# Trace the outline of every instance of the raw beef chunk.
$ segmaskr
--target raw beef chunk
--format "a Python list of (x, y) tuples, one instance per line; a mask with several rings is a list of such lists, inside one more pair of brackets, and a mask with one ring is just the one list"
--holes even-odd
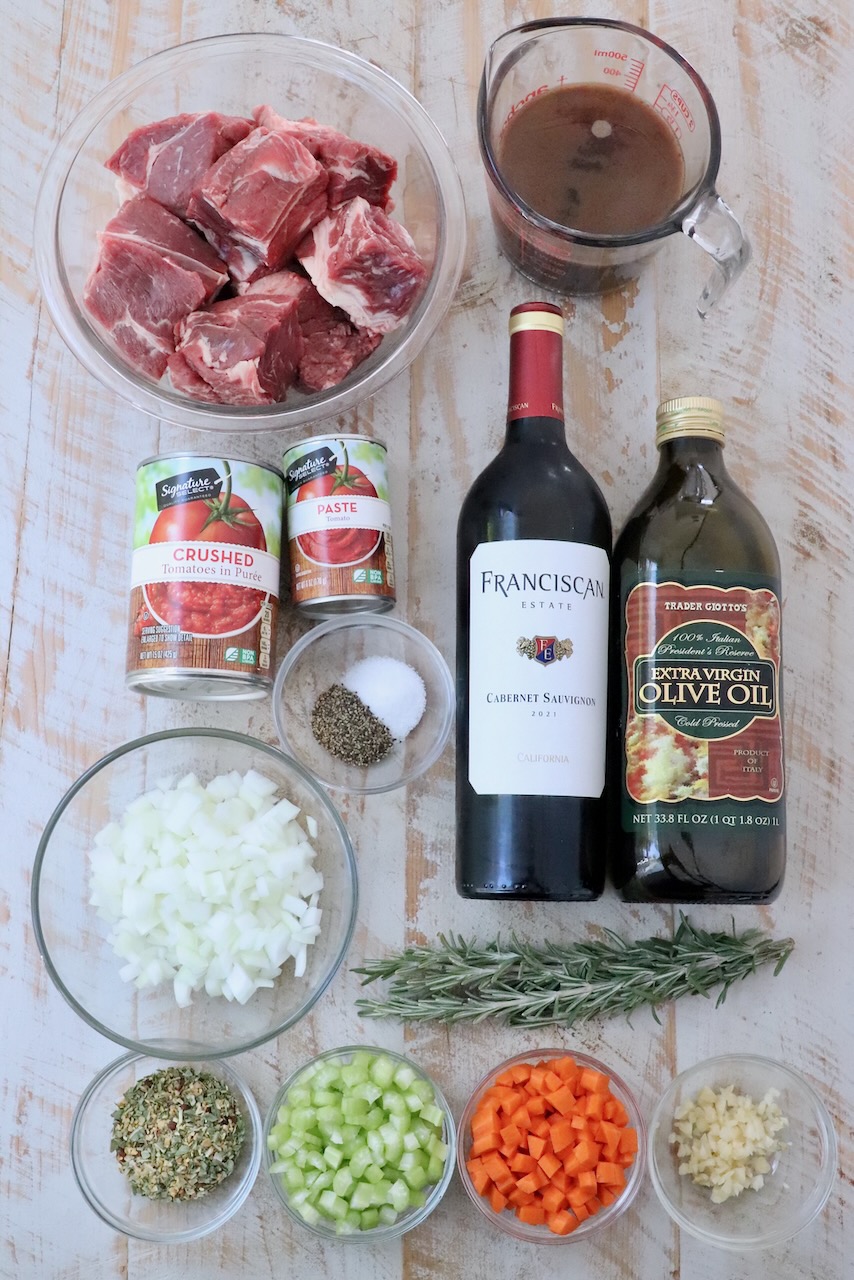
[(369, 144), (359, 142), (309, 117), (295, 121), (280, 116), (268, 105), (257, 107), (253, 113), (258, 124), (283, 135), (295, 138), (319, 161), (329, 174), (328, 199), (330, 211), (358, 195), (387, 212), (391, 211), (390, 189), (397, 176), (397, 163), (393, 158)]
[(321, 295), (332, 305), (340, 307), (357, 327), (381, 334), (390, 332), (402, 324), (428, 274), (408, 231), (358, 196), (314, 226), (297, 250), (297, 256)]
[(181, 115), (143, 126), (133, 131), (106, 163), (107, 167), (119, 176), (125, 194), (131, 194), (129, 190), (143, 192), (182, 218), (186, 217), (189, 198), (208, 170), (221, 156), (253, 129), (253, 121), (212, 112)]
[(134, 368), (156, 380), (165, 372), (168, 357), (175, 349), (174, 326), (206, 301), (207, 291), (198, 272), (178, 266), (149, 245), (116, 237), (104, 236), (97, 263), (84, 288), (83, 301), (88, 311), (107, 332), (113, 343)]
[(235, 405), (257, 405), (281, 402), (295, 380), (304, 345), (297, 317), (298, 302), (295, 297), (254, 296), (227, 299), (190, 315), (179, 325), (177, 351), (169, 363), (174, 386), (195, 395), (186, 367), (207, 385), (220, 403)]
[(265, 296), (290, 297), (296, 299), (298, 320), (305, 345), (298, 369), (298, 382), (306, 391), (322, 391), (339, 383), (379, 345), (382, 335), (357, 329), (343, 312), (333, 307), (323, 299), (309, 280), (290, 270), (269, 275), (248, 287), (244, 296)]
[(211, 168), (189, 201), (188, 216), (222, 255), (235, 279), (245, 281), (259, 263), (274, 270), (289, 258), (307, 230), (326, 213), (328, 176), (323, 168), (299, 141), (258, 127), (242, 141), (238, 143)]
[(161, 205), (145, 196), (138, 196), (124, 203), (99, 236), (102, 244), (107, 238), (125, 241), (129, 244), (146, 244), (160, 253), (176, 266), (197, 273), (206, 291), (206, 300), (213, 298), (228, 281), (229, 277), (224, 263), (201, 235)]

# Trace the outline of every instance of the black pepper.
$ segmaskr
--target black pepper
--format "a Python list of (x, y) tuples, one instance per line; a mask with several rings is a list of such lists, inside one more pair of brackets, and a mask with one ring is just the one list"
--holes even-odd
[(348, 764), (364, 767), (377, 763), (389, 754), (394, 744), (394, 739), (389, 729), (365, 704), (357, 695), (340, 684), (335, 684), (319, 695), (312, 710), (311, 725), (314, 736), (332, 755)]

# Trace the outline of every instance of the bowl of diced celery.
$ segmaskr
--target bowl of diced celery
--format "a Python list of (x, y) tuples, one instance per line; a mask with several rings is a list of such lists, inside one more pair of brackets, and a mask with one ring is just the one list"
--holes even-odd
[(453, 1115), (438, 1086), (409, 1059), (389, 1051), (371, 1047), (348, 1046), (327, 1051), (296, 1070), (282, 1085), (267, 1115), (264, 1138), (266, 1168), (280, 1200), (291, 1217), (319, 1236), (362, 1242), (396, 1238), (422, 1223), (439, 1204), (450, 1182), (454, 1166), (456, 1141)]

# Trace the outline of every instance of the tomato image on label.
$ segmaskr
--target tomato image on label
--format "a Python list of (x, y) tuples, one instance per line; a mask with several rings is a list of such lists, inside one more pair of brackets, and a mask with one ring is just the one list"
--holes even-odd
[[(242, 631), (256, 619), (268, 595), (265, 591), (253, 588), (244, 582), (185, 580), (146, 583), (144, 593), (151, 611), (160, 621), (197, 635), (220, 636)], [(173, 543), (207, 543), (266, 551), (267, 545), (262, 525), (247, 501), (232, 492), (232, 471), (226, 461), (220, 495), (215, 497), (188, 498), (162, 510), (155, 521), (149, 540), (150, 544)], [(239, 567), (242, 556), (234, 560)]]
[[(346, 447), (341, 443), (343, 461), (330, 473), (317, 476), (303, 484), (298, 493), (297, 502), (315, 502), (320, 512), (331, 517), (352, 517), (356, 512), (355, 498), (377, 498), (377, 489), (363, 471), (350, 463)], [(351, 527), (347, 527), (323, 529), (298, 535), (296, 540), (305, 557), (317, 563), (327, 565), (343, 565), (354, 564), (369, 557), (378, 547), (382, 534), (375, 529)]]

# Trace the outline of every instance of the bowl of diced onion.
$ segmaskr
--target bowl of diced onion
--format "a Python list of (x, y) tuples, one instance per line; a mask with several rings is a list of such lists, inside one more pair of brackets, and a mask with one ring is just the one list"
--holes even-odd
[(267, 1114), (264, 1135), (266, 1168), (281, 1203), (294, 1220), (318, 1236), (362, 1243), (393, 1239), (420, 1225), (439, 1204), (453, 1176), (456, 1141), (453, 1115), (438, 1085), (410, 1059), (387, 1050), (362, 1046), (346, 1046), (325, 1052), (295, 1070), (281, 1087)]
[(325, 792), (300, 764), (272, 746), (225, 730), (179, 728), (125, 743), (96, 763), (72, 785), (48, 821), (38, 847), (32, 882), (32, 910), (37, 943), (52, 981), (77, 1013), (102, 1034), (129, 1048), (173, 1059), (214, 1059), (242, 1052), (276, 1037), (306, 1015), (330, 983), (347, 951), (355, 921), (357, 897), (355, 858), (345, 826)]
[(652, 1184), (663, 1206), (679, 1227), (707, 1244), (734, 1251), (756, 1250), (781, 1244), (812, 1222), (827, 1204), (836, 1178), (837, 1142), (828, 1111), (815, 1089), (788, 1065), (756, 1055), (734, 1054), (707, 1059), (676, 1076), (656, 1107), (649, 1127), (648, 1160)]

